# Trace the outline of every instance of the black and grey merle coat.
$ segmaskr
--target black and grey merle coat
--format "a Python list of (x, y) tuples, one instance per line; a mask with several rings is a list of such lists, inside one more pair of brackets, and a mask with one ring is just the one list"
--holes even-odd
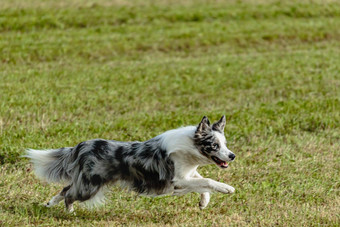
[(73, 183), (78, 195), (73, 199), (83, 201), (89, 199), (95, 191), (100, 189), (104, 184), (119, 182), (136, 192), (140, 194), (155, 195), (164, 194), (164, 191), (171, 186), (174, 175), (174, 163), (170, 158), (166, 150), (162, 149), (159, 142), (160, 138), (156, 138), (143, 142), (121, 142), (110, 140), (96, 139), (83, 142), (74, 147), (62, 148), (54, 151), (53, 154), (56, 158), (53, 164), (49, 164), (44, 174), (48, 173), (48, 179), (55, 181), (65, 180), (69, 182), (76, 182), (77, 184)]

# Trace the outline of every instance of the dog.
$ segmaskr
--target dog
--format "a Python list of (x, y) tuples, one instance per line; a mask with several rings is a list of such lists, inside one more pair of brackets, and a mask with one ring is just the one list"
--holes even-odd
[(46, 204), (47, 208), (53, 206), (64, 200), (66, 211), (73, 212), (73, 205), (74, 201), (100, 203), (104, 198), (103, 190), (107, 185), (118, 183), (141, 195), (153, 196), (170, 195), (182, 195), (192, 192), (201, 193), (201, 199), (198, 206), (203, 209), (207, 206), (210, 200), (210, 193), (214, 192), (229, 193), (234, 193), (235, 189), (231, 186), (201, 176), (197, 171), (199, 165), (215, 164), (223, 169), (228, 168), (228, 162), (232, 162), (236, 155), (227, 148), (224, 133), (226, 119), (223, 115), (220, 120), (211, 125), (208, 119), (205, 115), (197, 126), (189, 126), (167, 131), (145, 142), (123, 142), (111, 140), (97, 139), (82, 142), (74, 147), (46, 150), (38, 150), (28, 149), (25, 156), (31, 159), (37, 176), (49, 182), (63, 182), (67, 184), (63, 189)]

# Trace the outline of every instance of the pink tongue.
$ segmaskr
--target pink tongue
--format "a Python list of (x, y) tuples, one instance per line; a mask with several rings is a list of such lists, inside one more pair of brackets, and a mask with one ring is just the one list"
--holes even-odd
[(228, 166), (228, 163), (226, 162), (222, 162), (222, 166)]

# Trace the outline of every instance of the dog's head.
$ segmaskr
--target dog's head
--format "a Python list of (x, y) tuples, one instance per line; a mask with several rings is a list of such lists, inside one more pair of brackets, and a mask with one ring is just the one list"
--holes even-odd
[(195, 145), (200, 152), (202, 154), (212, 162), (222, 168), (228, 168), (228, 162), (232, 162), (235, 158), (235, 154), (228, 149), (226, 145), (226, 140), (224, 134), (224, 129), (226, 122), (225, 116), (222, 116), (220, 120), (211, 125), (208, 119), (205, 115), (197, 127), (195, 134), (194, 141)]

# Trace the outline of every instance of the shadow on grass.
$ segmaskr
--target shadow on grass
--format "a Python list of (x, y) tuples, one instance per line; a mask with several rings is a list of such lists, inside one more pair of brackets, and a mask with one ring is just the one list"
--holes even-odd
[(175, 224), (174, 216), (178, 213), (174, 207), (173, 212), (169, 210), (155, 209), (137, 209), (133, 210), (121, 209), (97, 208), (99, 209), (87, 209), (82, 207), (77, 204), (75, 208), (75, 213), (69, 213), (65, 211), (62, 203), (54, 207), (48, 208), (42, 204), (34, 202), (30, 204), (17, 204), (5, 206), (1, 206), (1, 209), (5, 211), (9, 214), (18, 215), (22, 217), (26, 217), (30, 223), (40, 223), (44, 221), (52, 219), (57, 222), (78, 222), (82, 220), (89, 222), (107, 221), (112, 222), (119, 222), (120, 224), (143, 223)]

